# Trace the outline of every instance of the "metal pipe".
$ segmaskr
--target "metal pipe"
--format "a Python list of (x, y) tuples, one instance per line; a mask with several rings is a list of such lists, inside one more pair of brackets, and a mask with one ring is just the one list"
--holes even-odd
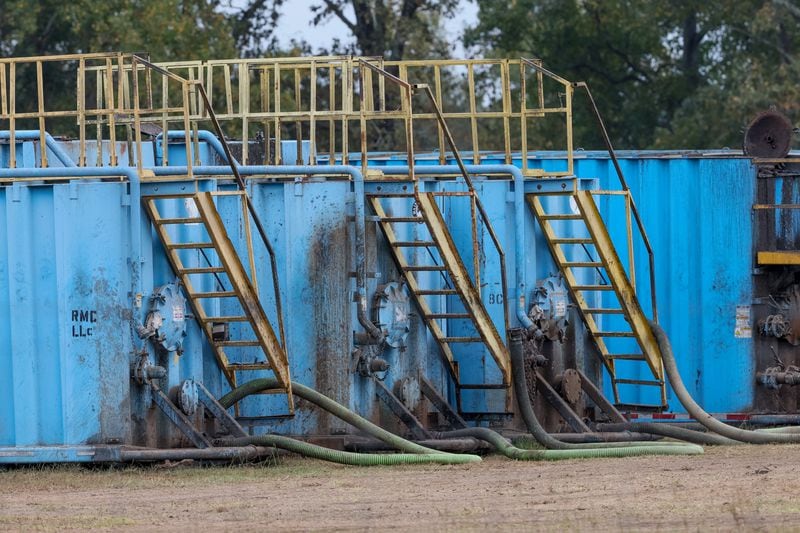
[[(67, 153), (66, 153), (49, 133), (45, 132), (45, 142), (46, 146), (56, 157), (60, 161), (64, 167), (72, 168), (77, 166)], [(41, 134), (39, 130), (15, 130), (14, 134), (15, 140), (24, 140), (22, 141), (39, 140), (41, 143)], [(0, 131), (0, 140), (10, 140), (11, 136), (11, 132), (7, 130)]]
[[(358, 321), (371, 336), (380, 342), (384, 339), (383, 332), (368, 318), (367, 311), (366, 282), (366, 234), (364, 176), (357, 167), (346, 165), (298, 165), (276, 166), (249, 165), (237, 167), (238, 172), (243, 175), (346, 175), (351, 177), (354, 186), (355, 204), (356, 261), (356, 281), (357, 315)], [(194, 175), (233, 175), (231, 167), (219, 166), (200, 166), (192, 169)], [(157, 175), (162, 176), (187, 174), (188, 167), (157, 167), (151, 170)]]
[(240, 447), (216, 447), (200, 449), (193, 448), (181, 449), (120, 449), (120, 462), (178, 461), (187, 459), (194, 460), (249, 461), (264, 457), (269, 457), (284, 453), (275, 448), (249, 445)]
[[(196, 134), (197, 141), (203, 141), (209, 145), (225, 164), (230, 164), (225, 150), (220, 140), (210, 130), (198, 130)], [(168, 130), (166, 133), (168, 142), (171, 139), (185, 139), (187, 132), (183, 130)], [(153, 146), (155, 151), (162, 141), (164, 133), (163, 132), (156, 135)], [(235, 158), (231, 157), (236, 165), (240, 164)], [(160, 163), (157, 159), (156, 164), (159, 165)], [(188, 132), (193, 136), (194, 132)], [(163, 153), (162, 160), (163, 162)]]
[[(463, 169), (468, 173), (483, 175), (509, 175), (514, 181), (514, 224), (516, 229), (515, 234), (515, 267), (516, 281), (515, 288), (516, 296), (515, 301), (516, 316), (521, 326), (527, 329), (535, 327), (527, 314), (525, 268), (525, 259), (529, 258), (532, 264), (536, 265), (536, 252), (535, 245), (526, 250), (525, 229), (525, 215), (526, 211), (524, 191), (525, 178), (521, 170), (517, 166), (506, 164), (493, 164), (489, 165), (464, 165)], [(414, 171), (417, 176), (432, 175), (462, 175), (462, 168), (457, 165), (426, 165), (414, 167)], [(410, 167), (393, 165), (382, 169), (385, 175), (407, 175)]]

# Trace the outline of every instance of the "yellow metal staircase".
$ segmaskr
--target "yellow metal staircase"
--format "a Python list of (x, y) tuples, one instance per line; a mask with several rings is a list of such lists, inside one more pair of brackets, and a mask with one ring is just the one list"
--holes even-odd
[[(419, 192), (413, 193), (375, 193), (367, 195), (398, 267), (412, 296), (417, 304), (422, 318), (439, 347), (446, 366), (456, 386), (457, 407), (462, 414), (460, 391), (466, 389), (507, 390), (510, 382), (510, 359), (504, 340), (483, 303), (479, 292), (452, 238), (437, 202), (437, 195), (461, 195), (469, 197), (475, 192)], [(459, 377), (458, 346), (481, 344), (496, 363), (502, 375), (502, 384), (464, 384)]]
[[(666, 406), (666, 388), (660, 350), (636, 294), (633, 260), (631, 255), (630, 262), (631, 277), (626, 271), (595, 201), (595, 194), (612, 194), (608, 191), (578, 190), (577, 180), (572, 191), (530, 193), (526, 195), (527, 201), (539, 224), (555, 261), (610, 376), (616, 405), (620, 409), (639, 410), (663, 410)], [(622, 401), (620, 385), (653, 387), (659, 391), (660, 404), (647, 404)], [(630, 190), (612, 192), (625, 197), (626, 202), (630, 202)], [(626, 367), (624, 373), (619, 369), (623, 363)], [(644, 380), (640, 374), (648, 374)], [(571, 201), (559, 201), (554, 198)]]
[[(143, 203), (165, 250), (167, 256), (187, 295), (196, 320), (205, 333), (220, 367), (231, 387), (237, 387), (239, 374), (260, 371), (272, 371), (287, 397), (290, 416), (294, 411), (288, 360), (284, 346), (278, 339), (260, 302), (258, 294), (223, 223), (215, 204), (215, 195), (242, 196), (243, 191), (230, 192), (159, 195), (143, 197)], [(240, 310), (231, 313), (231, 308)]]

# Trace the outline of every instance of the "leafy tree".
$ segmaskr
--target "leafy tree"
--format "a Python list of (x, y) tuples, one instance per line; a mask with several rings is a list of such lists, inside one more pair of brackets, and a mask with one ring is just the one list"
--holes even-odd
[[(513, 2), (481, 1), (478, 24), (466, 33), (466, 42), (489, 56), (521, 55), (542, 58), (548, 67), (570, 79), (588, 81), (618, 146), (628, 148), (701, 148), (725, 145), (734, 146), (740, 142), (742, 125), (758, 110), (773, 104), (791, 113), (797, 84), (798, 6), (789, 0), (733, 0), (652, 2), (645, 0), (517, 0)], [(587, 147), (599, 147), (588, 112), (576, 117), (576, 145)]]
[[(382, 56), (388, 60), (397, 60), (405, 58), (439, 56), (447, 54), (448, 43), (443, 39), (441, 28), (441, 18), (452, 15), (460, 0), (403, 0), (399, 1), (385, 0), (324, 0), (311, 8), (314, 14), (313, 23), (316, 25), (329, 18), (337, 18), (351, 31), (356, 43), (346, 51), (366, 56)], [(348, 16), (346, 9), (348, 4), (352, 8), (353, 17)]]

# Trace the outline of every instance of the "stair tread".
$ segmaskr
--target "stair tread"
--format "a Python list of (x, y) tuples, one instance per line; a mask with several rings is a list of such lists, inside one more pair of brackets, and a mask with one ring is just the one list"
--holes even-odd
[(398, 222), (415, 222), (420, 223), (425, 221), (422, 217), (379, 217), (380, 222), (387, 222), (391, 223)]
[(646, 361), (646, 357), (642, 354), (608, 354), (604, 357), (610, 358), (608, 359), (629, 360)]
[(573, 286), (573, 290), (590, 291), (610, 291), (614, 289), (612, 285), (577, 285)]
[(602, 337), (611, 337), (632, 338), (636, 336), (635, 332), (629, 331), (591, 331), (592, 335)]
[(221, 346), (228, 346), (232, 347), (243, 346), (261, 346), (260, 342), (256, 340), (229, 340), (225, 341), (215, 341), (214, 344)]
[(193, 298), (201, 299), (208, 298), (218, 298), (235, 297), (237, 296), (236, 292), (230, 291), (219, 291), (215, 292), (200, 292), (190, 293), (189, 296)]
[(396, 241), (392, 243), (392, 246), (397, 247), (429, 247), (436, 246), (436, 243), (432, 241)]
[(649, 386), (661, 386), (664, 382), (657, 380), (634, 379), (622, 378), (614, 378), (614, 382), (618, 384), (640, 385)]
[(440, 265), (407, 265), (401, 268), (405, 271), (444, 271), (448, 269), (444, 266)]
[(480, 337), (443, 337), (440, 339), (444, 342), (453, 343), (482, 343), (483, 339)]
[(194, 223), (202, 223), (203, 219), (199, 217), (179, 217), (175, 218), (161, 218), (154, 220), (155, 223), (161, 225), (174, 225)]
[(255, 363), (229, 363), (228, 368), (235, 371), (258, 370), (266, 370), (271, 369), (271, 365), (267, 362), (257, 362)]
[(602, 262), (585, 261), (581, 261), (569, 262), (570, 261), (562, 263), (562, 266), (567, 267), (602, 267), (604, 266)]
[(415, 294), (420, 295), (456, 295), (459, 293), (454, 289), (426, 289), (420, 290), (415, 291)]
[(669, 406), (657, 404), (646, 404), (624, 403), (615, 403), (614, 405), (618, 410), (623, 411), (632, 411), (655, 412), (660, 412), (666, 409)]
[(213, 273), (223, 273), (227, 270), (223, 267), (193, 267), (191, 268), (187, 268), (179, 269), (178, 272), (182, 274), (190, 274)]
[(191, 249), (210, 248), (214, 248), (214, 244), (211, 242), (191, 242), (189, 243), (172, 243), (166, 246), (169, 249)]
[(250, 320), (245, 316), (208, 316), (202, 319), (205, 322), (215, 323), (216, 322), (246, 322)]
[(563, 237), (556, 237), (552, 239), (551, 238), (551, 242), (557, 244), (592, 244), (594, 241), (590, 238)]
[(581, 220), (583, 217), (579, 214), (542, 214), (538, 217), (543, 220)]
[(624, 310), (619, 308), (587, 308), (581, 310), (587, 314), (624, 314)]

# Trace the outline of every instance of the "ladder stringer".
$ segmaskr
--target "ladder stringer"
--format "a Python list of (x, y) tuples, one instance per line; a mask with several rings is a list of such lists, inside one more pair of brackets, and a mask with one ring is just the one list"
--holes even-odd
[(661, 358), (661, 353), (647, 318), (642, 311), (634, 290), (614, 247), (613, 243), (590, 191), (575, 191), (575, 198), (599, 254), (622, 307), (626, 310), (625, 314), (641, 348), (652, 373), (658, 380), (663, 380), (663, 366)]
[(601, 359), (612, 378), (616, 378), (615, 361), (608, 357), (609, 351), (603, 339), (593, 334), (600, 329), (592, 315), (582, 311), (590, 307), (581, 291), (574, 288), (579, 285), (571, 268), (564, 266), (567, 260), (560, 246), (555, 242), (556, 236), (550, 223), (544, 218), (545, 214), (541, 201), (536, 195), (529, 194), (526, 197), (530, 207), (536, 216), (552, 255), (564, 277), (568, 289), (573, 299), (581, 310), (581, 316), (595, 343), (601, 355)]
[(463, 263), (438, 207), (433, 193), (418, 193), (417, 200), (420, 212), (428, 227), (429, 231), (441, 254), (442, 259), (449, 272), (453, 284), (464, 304), (465, 309), (470, 313), (476, 329), (492, 357), (498, 366), (503, 376), (503, 384), (511, 384), (510, 356), (504, 342), (482, 302), (480, 295), (474, 286)]
[[(182, 274), (184, 266), (164, 225), (157, 223), (162, 220), (155, 204), (155, 198), (151, 197), (144, 200), (145, 206), (151, 220), (155, 222), (154, 227), (164, 247), (169, 262), (173, 270), (177, 274), (189, 296), (188, 300), (194, 315), (198, 320), (208, 339), (212, 339), (212, 332), (208, 329), (210, 325), (205, 322), (206, 315), (204, 309), (191, 296), (194, 290), (189, 276)], [(211, 343), (215, 359), (230, 385), (235, 388), (236, 384), (236, 377), (229, 369), (229, 361), (224, 351), (214, 343)]]
[(452, 351), (448, 343), (443, 341), (446, 336), (437, 322), (429, 318), (433, 313), (424, 296), (420, 294), (421, 289), (413, 273), (405, 268), (409, 266), (408, 261), (398, 248), (390, 245), (399, 241), (390, 223), (385, 220), (387, 216), (379, 198), (369, 198), (373, 208), (380, 221), (381, 227), (389, 243), (392, 254), (421, 312), (421, 317), (439, 345), (446, 367), (455, 383), (459, 383), (458, 372)]
[(291, 399), (291, 384), (287, 354), (279, 342), (260, 303), (258, 296), (252, 284), (230, 239), (213, 201), (213, 196), (208, 192), (201, 192), (196, 194), (195, 201), (199, 212), (204, 221), (209, 234), (228, 275), (233, 288), (237, 292), (244, 311), (252, 326), (258, 341), (264, 349), (265, 353), (278, 382), (287, 392)]
[[(271, 370), (287, 396), (290, 414), (294, 414), (294, 404), (287, 356), (279, 342), (264, 312), (254, 288), (229, 237), (217, 210), (211, 193), (195, 193), (148, 196), (143, 198), (143, 204), (164, 247), (168, 260), (187, 293), (189, 304), (199, 325), (204, 332), (212, 348), (216, 361), (231, 387), (238, 386), (237, 371), (260, 369)], [(238, 322), (248, 322), (257, 338), (253, 341), (218, 341), (214, 339), (213, 324), (218, 319), (225, 321), (233, 318)], [(223, 265), (219, 268), (214, 267), (194, 269), (186, 269), (177, 251), (188, 248), (213, 248)], [(159, 200), (175, 200), (192, 198), (198, 210), (199, 217), (182, 219), (168, 219), (161, 217), (155, 202)], [(207, 315), (199, 299), (218, 297), (237, 298), (244, 312), (244, 317), (217, 317)], [(167, 225), (190, 224), (202, 223), (210, 239), (211, 243), (174, 243), (166, 229)], [(203, 293), (196, 292), (191, 280), (191, 274), (225, 272), (232, 286), (232, 290), (219, 292)], [(268, 361), (246, 365), (231, 363), (224, 349), (224, 345), (246, 345), (259, 345)]]

